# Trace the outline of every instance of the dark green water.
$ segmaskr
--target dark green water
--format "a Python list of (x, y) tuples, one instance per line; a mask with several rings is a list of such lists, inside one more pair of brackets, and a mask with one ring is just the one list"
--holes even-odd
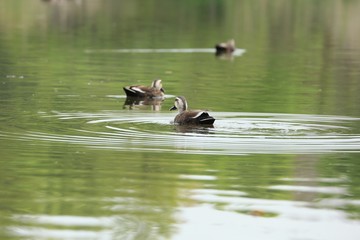
[[(245, 0), (241, 1), (171, 1), (59, 0), (48, 1), (26, 0), (2, 0), (0, 7), (0, 239), (315, 239), (360, 239), (360, 27), (360, 1)], [(208, 110), (216, 119), (214, 128), (182, 128), (170, 124), (176, 113), (168, 111), (177, 95), (185, 95), (191, 108)], [(155, 78), (161, 78), (166, 92), (166, 99), (155, 107), (151, 105), (128, 105), (122, 87), (131, 84), (149, 85)], [(214, 44), (231, 38), (235, 38), (238, 52), (229, 58), (215, 58)]]

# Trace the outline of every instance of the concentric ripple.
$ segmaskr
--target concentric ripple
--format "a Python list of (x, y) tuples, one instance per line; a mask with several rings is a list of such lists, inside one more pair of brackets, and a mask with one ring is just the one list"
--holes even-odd
[(262, 154), (273, 153), (285, 154), (298, 153), (356, 152), (360, 151), (360, 136), (353, 127), (359, 120), (358, 118), (339, 116), (327, 116), (290, 114), (214, 112), (211, 114), (217, 118), (213, 128), (195, 127), (184, 127), (171, 124), (174, 113), (119, 111), (103, 111), (98, 113), (73, 113), (53, 112), (49, 114), (44, 113), (40, 114), (41, 118), (53, 119), (64, 123), (81, 121), (81, 128), (67, 129), (63, 132), (71, 132), (71, 134), (63, 134), (34, 131), (17, 134), (16, 138), (23, 140), (39, 140), (55, 142), (64, 142), (74, 144), (81, 144), (93, 148), (99, 148), (119, 150), (174, 152), (197, 154), (237, 155), (258, 153)]

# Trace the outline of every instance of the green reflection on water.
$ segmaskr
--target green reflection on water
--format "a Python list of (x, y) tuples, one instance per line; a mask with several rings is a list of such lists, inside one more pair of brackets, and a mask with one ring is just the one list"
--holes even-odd
[[(227, 202), (215, 200), (193, 200), (191, 191), (205, 189), (222, 191), (226, 194), (233, 192), (246, 193), (245, 198), (250, 199), (284, 200), (306, 202), (316, 205), (319, 199), (357, 199), (359, 195), (357, 184), (358, 175), (356, 169), (358, 156), (354, 154), (330, 155), (275, 155), (221, 156), (167, 154), (134, 152), (117, 152), (91, 149), (67, 144), (47, 144), (34, 142), (31, 145), (11, 141), (1, 144), (9, 150), (3, 152), (1, 174), (2, 192), (1, 197), (3, 226), (21, 223), (23, 227), (40, 226), (45, 228), (88, 229), (100, 231), (110, 226), (63, 226), (52, 223), (48, 225), (30, 221), (20, 220), (11, 216), (30, 216), (34, 221), (38, 215), (61, 216), (91, 216), (99, 218), (117, 216), (122, 223), (132, 221), (139, 222), (149, 227), (147, 234), (171, 236), (174, 232), (170, 224), (178, 222), (175, 208), (183, 206), (192, 206), (205, 202), (213, 203), (219, 209), (226, 209)], [(324, 193), (276, 190), (270, 188), (281, 184), (317, 187), (345, 187), (348, 193)], [(250, 210), (245, 207), (233, 211), (243, 214), (261, 217), (276, 217), (277, 213), (258, 210)], [(348, 212), (350, 217), (356, 217), (358, 210), (355, 204), (346, 205), (342, 208)], [(336, 181), (320, 182), (319, 178), (328, 178)], [(36, 154), (30, 152), (30, 148), (36, 146)], [(118, 226), (123, 235), (127, 232)], [(15, 149), (23, 149), (17, 153), (13, 154)], [(113, 223), (111, 229), (118, 228)]]
[[(21, 227), (38, 226), (48, 229), (84, 229), (96, 232), (112, 229), (112, 235), (121, 236), (134, 234), (139, 238), (149, 235), (156, 239), (159, 235), (167, 239), (176, 234), (175, 224), (182, 221), (176, 214), (179, 207), (210, 203), (226, 212), (231, 200), (197, 199), (192, 190), (225, 190), (225, 195), (232, 191), (248, 199), (297, 201), (309, 203), (311, 207), (344, 210), (349, 216), (358, 220), (359, 176), (358, 153), (316, 154), (270, 154), (234, 156), (149, 152), (142, 146), (136, 151), (97, 150), (80, 144), (54, 142), (34, 139), (22, 141), (10, 135), (22, 136), (32, 132), (57, 135), (74, 136), (77, 130), (98, 131), (102, 126), (88, 124), (86, 119), (64, 121), (53, 116), (54, 112), (77, 113), (98, 113), (104, 110), (122, 110), (124, 102), (122, 86), (136, 83), (149, 85), (154, 78), (162, 78), (167, 95), (186, 95), (191, 108), (206, 108), (214, 112), (254, 112), (359, 116), (359, 24), (359, 1), (167, 1), (49, 1), (4, 0), (0, 2), (0, 147), (1, 152), (0, 185), (0, 227)], [(244, 54), (231, 60), (220, 60), (210, 53), (133, 53), (95, 52), (101, 50), (149, 48), (159, 49), (212, 48), (214, 43), (234, 37), (239, 48), (247, 50)], [(116, 217), (110, 224), (78, 225), (42, 224), (35, 221), (37, 215), (85, 217)], [(250, 216), (257, 214), (276, 218), (282, 215), (276, 212), (244, 208), (228, 210)], [(170, 125), (144, 124), (142, 130), (157, 130), (161, 132), (175, 132)], [(338, 192), (299, 191), (304, 187), (336, 187)], [(348, 134), (359, 134), (359, 121), (354, 120), (349, 126)], [(161, 112), (165, 112), (174, 103), (171, 97), (163, 102)], [(329, 198), (346, 201), (339, 205), (321, 202)], [(23, 215), (35, 216), (33, 221), (20, 220)], [(129, 146), (136, 146), (135, 138), (128, 138)], [(134, 229), (143, 224), (143, 232), (134, 233)], [(4, 228), (0, 236), (6, 238), (9, 234)], [(293, 190), (283, 190), (287, 187), (301, 186)], [(134, 111), (151, 113), (150, 109)], [(126, 128), (135, 127), (127, 123)], [(223, 192), (212, 195), (222, 196)]]
[[(333, 4), (323, 1), (315, 3), (295, 1), (291, 4), (280, 1), (269, 4), (258, 1), (250, 1), (218, 3), (169, 3), (162, 1), (165, 6), (181, 9), (174, 18), (167, 13), (158, 14), (154, 7), (144, 8), (137, 8), (139, 3), (127, 2), (118, 7), (115, 1), (94, 1), (77, 5), (70, 1), (66, 4), (45, 4), (40, 1), (2, 1), (4, 11), (2, 15), (3, 49), (7, 48), (3, 76), (16, 76), (15, 79), (2, 79), (3, 85), (23, 86), (18, 90), (20, 96), (24, 96), (24, 82), (31, 82), (26, 91), (35, 102), (49, 100), (40, 104), (43, 108), (56, 97), (63, 95), (80, 95), (83, 102), (82, 106), (88, 102), (87, 108), (94, 105), (94, 101), (83, 101), (88, 95), (104, 96), (111, 94), (122, 94), (121, 87), (138, 81), (148, 85), (152, 79), (159, 77), (164, 79), (164, 85), (169, 93), (187, 95), (190, 102), (195, 102), (195, 107), (206, 105), (210, 109), (224, 111), (285, 112), (358, 115), (358, 71), (354, 68), (359, 61), (358, 50), (350, 54), (341, 46), (346, 45), (356, 49), (360, 46), (350, 35), (351, 29), (345, 35), (339, 27), (347, 23), (349, 29), (356, 28), (349, 19), (353, 18), (351, 12), (344, 16), (345, 20), (339, 17), (327, 33), (326, 23), (334, 21), (333, 14), (344, 15), (342, 11)], [(237, 46), (247, 50), (246, 55), (231, 62), (219, 61), (208, 54), (86, 54), (85, 49), (158, 48), (177, 48), (212, 47), (215, 43), (230, 34), (238, 41)], [(204, 22), (203, 16), (196, 14), (201, 9), (214, 9), (214, 14), (209, 14)], [(351, 9), (358, 5), (342, 1), (343, 8)], [(258, 9), (262, 14), (251, 15), (252, 9)], [(78, 104), (72, 104), (68, 109), (73, 109)], [(21, 9), (30, 9), (24, 13)], [(203, 96), (211, 96), (210, 100)], [(49, 91), (50, 86), (54, 92)]]

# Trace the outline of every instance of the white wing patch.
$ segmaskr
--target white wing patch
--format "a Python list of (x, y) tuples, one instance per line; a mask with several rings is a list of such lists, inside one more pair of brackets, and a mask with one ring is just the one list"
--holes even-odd
[(130, 89), (135, 92), (145, 93), (146, 92), (141, 89), (137, 87), (131, 87)]
[(207, 115), (207, 112), (203, 111), (198, 112), (195, 116), (191, 117), (193, 118), (197, 118), (203, 114), (206, 113)]

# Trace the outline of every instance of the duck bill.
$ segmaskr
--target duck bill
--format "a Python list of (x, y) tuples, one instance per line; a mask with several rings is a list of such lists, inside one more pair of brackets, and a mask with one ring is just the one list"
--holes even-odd
[(177, 108), (178, 107), (174, 106), (169, 109), (170, 111), (177, 110)]
[(165, 92), (164, 88), (161, 88), (160, 91), (164, 93), (165, 93)]

